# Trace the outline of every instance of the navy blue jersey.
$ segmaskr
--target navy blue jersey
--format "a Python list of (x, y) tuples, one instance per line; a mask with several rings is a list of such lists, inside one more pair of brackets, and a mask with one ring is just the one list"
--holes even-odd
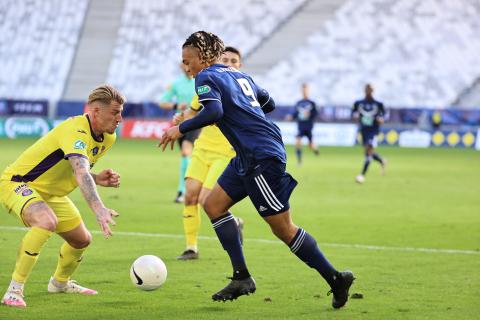
[(295, 104), (293, 116), (297, 121), (298, 126), (299, 130), (311, 130), (313, 127), (314, 121), (317, 115), (317, 111), (316, 104), (312, 100), (306, 99), (302, 99)]
[(237, 155), (233, 160), (236, 171), (240, 175), (248, 174), (257, 164), (259, 160), (274, 159), (286, 163), (286, 154), (280, 130), (274, 123), (266, 118), (261, 103), (266, 105), (269, 99), (268, 92), (256, 85), (250, 76), (235, 69), (221, 64), (214, 64), (203, 70), (196, 76), (195, 83), (197, 93), (201, 104), (205, 103), (209, 100), (216, 100), (221, 103), (223, 110), (223, 115), (216, 123), (219, 128), (236, 151)]
[(359, 100), (355, 102), (351, 113), (358, 113), (360, 126), (361, 131), (366, 131), (378, 133), (379, 131), (379, 125), (376, 117), (383, 117), (385, 113), (383, 103), (380, 102), (374, 99), (368, 99), (364, 98), (366, 99)]

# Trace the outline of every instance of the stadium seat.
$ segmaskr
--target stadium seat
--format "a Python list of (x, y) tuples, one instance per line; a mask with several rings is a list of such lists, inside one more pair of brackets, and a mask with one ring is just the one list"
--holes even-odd
[(121, 25), (118, 34), (117, 44), (114, 52), (107, 81), (118, 87), (132, 101), (157, 100), (170, 82), (180, 73), (179, 64), (181, 60), (181, 45), (189, 34), (198, 30), (206, 30), (216, 33), (229, 45), (235, 46), (241, 49), (244, 55), (251, 51), (300, 5), (306, 0), (268, 0), (264, 1), (246, 0), (241, 2), (230, 0), (215, 2), (205, 0), (173, 1), (133, 0), (126, 0)]
[(311, 84), (315, 99), (321, 103), (344, 105), (349, 105), (362, 95), (364, 83), (371, 82), (377, 88), (376, 96), (390, 107), (412, 107), (417, 106), (444, 107), (450, 105), (461, 91), (472, 84), (480, 73), (480, 64), (477, 57), (480, 50), (479, 25), (480, 7), (475, 1), (463, 0), (454, 1), (446, 0), (431, 1), (413, 0), (374, 0), (360, 1), (350, 0), (338, 10), (333, 20), (328, 22), (322, 30), (316, 30), (311, 36), (307, 45), (297, 49), (286, 61), (281, 61), (261, 79), (262, 83), (268, 83), (270, 91), (280, 103), (291, 104), (299, 95), (299, 82), (307, 81)]
[(65, 1), (59, 0), (35, 0), (27, 1), (5, 0), (0, 7), (0, 17), (2, 17), (0, 25), (0, 65), (0, 97), (26, 99), (44, 99), (57, 100), (61, 98), (62, 93), (72, 61), (88, 3), (88, 0)]

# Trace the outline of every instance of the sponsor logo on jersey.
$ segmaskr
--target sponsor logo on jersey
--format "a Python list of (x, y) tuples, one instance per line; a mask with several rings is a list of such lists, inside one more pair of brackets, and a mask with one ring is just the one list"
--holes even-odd
[(14, 191), (16, 194), (20, 194), (21, 192), (22, 191), (27, 188), (29, 187), (25, 184), (22, 184), (18, 186), (14, 189)]
[(198, 86), (197, 91), (198, 95), (206, 94), (207, 93), (211, 91), (211, 89), (208, 85), (204, 85), (199, 87)]
[(85, 134), (86, 134), (88, 133), (84, 130), (77, 130), (77, 132)]
[(260, 206), (258, 210), (261, 212), (263, 212), (267, 210), (267, 208), (261, 205)]
[(86, 147), (86, 143), (80, 140), (77, 140), (74, 144), (74, 149), (85, 150)]
[(94, 147), (92, 150), (93, 157), (94, 155), (95, 157), (98, 153), (99, 149), (98, 147)]

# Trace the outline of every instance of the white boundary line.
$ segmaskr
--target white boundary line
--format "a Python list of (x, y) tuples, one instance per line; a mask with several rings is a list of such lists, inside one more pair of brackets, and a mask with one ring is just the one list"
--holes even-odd
[[(380, 246), (357, 244), (320, 243), (318, 244), (322, 247), (331, 247), (368, 250), (383, 251), (417, 252), (426, 253), (455, 254), (476, 255), (480, 255), (480, 251), (472, 250), (448, 249), (423, 248), (409, 247), (400, 247)], [(135, 232), (129, 232), (115, 231), (114, 235), (120, 236), (143, 237), (169, 238), (184, 239), (184, 235), (176, 234), (149, 233)], [(249, 238), (243, 240), (249, 242), (272, 244), (284, 244), (277, 240), (260, 239)], [(15, 231), (25, 231), (28, 229), (23, 227), (3, 226), (0, 225), (0, 230)], [(199, 236), (199, 239), (206, 240), (218, 241), (218, 237)], [(93, 230), (92, 233), (101, 235), (102, 232)]]

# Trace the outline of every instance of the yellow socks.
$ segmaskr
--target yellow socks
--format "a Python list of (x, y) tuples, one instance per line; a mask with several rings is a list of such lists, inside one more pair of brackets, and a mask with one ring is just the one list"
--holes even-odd
[(60, 252), (59, 258), (56, 270), (53, 278), (59, 282), (65, 282), (69, 280), (71, 275), (75, 272), (81, 261), (83, 252), (88, 248), (86, 247), (81, 249), (77, 249), (70, 246), (66, 241), (62, 246)]
[(38, 258), (38, 256), (42, 248), (49, 238), (53, 232), (40, 228), (36, 227), (32, 227), (26, 234), (23, 239), (17, 255), (16, 265), (12, 278), (15, 281), (19, 283), (25, 283), (35, 264)]
[(197, 247), (198, 241), (197, 237), (199, 232), (201, 220), (198, 208), (198, 205), (190, 205), (184, 207), (183, 216), (183, 222), (186, 239), (187, 248), (196, 252), (198, 251)]

